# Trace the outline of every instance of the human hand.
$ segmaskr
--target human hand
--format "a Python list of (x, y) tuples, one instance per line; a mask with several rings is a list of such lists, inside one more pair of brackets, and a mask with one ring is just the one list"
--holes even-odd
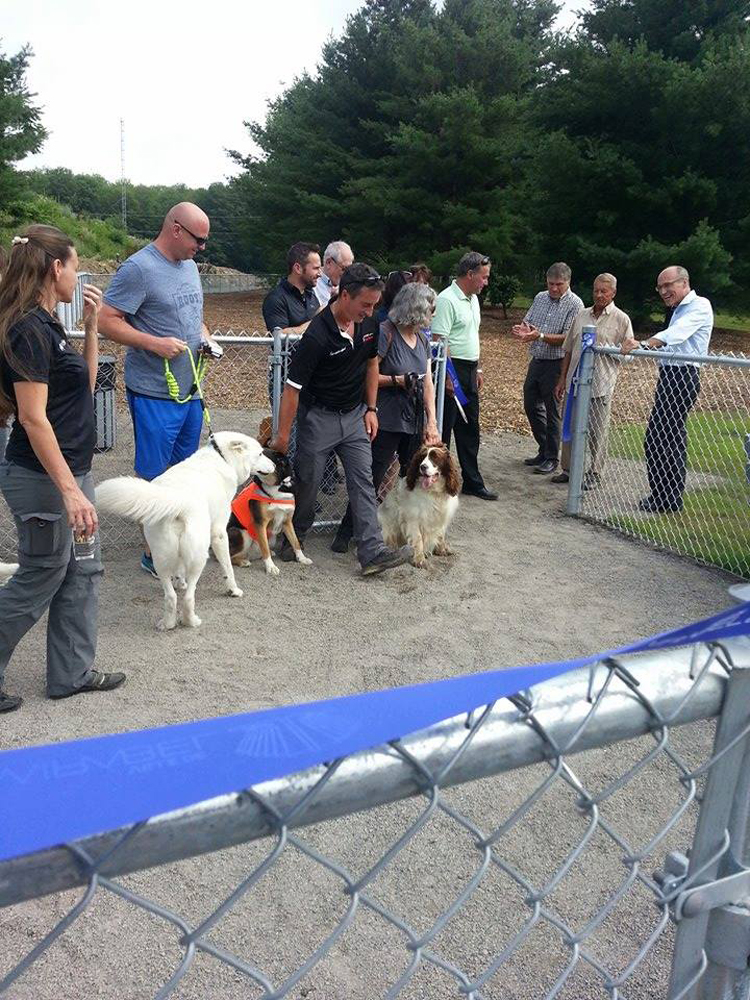
[(477, 391), (479, 392), (482, 390), (484, 382), (483, 375), (482, 371), (477, 371)]
[(288, 451), (289, 441), (288, 437), (284, 438), (277, 434), (269, 443), (267, 447), (269, 450), (278, 452), (281, 454), (286, 455)]
[(74, 533), (89, 536), (95, 534), (98, 526), (98, 517), (94, 506), (77, 486), (63, 494), (63, 501), (68, 519), (68, 523)]
[(435, 420), (428, 420), (425, 427), (423, 436), (424, 444), (428, 446), (437, 446), (443, 443), (439, 433)]
[(559, 381), (555, 386), (553, 392), (554, 396), (559, 404), (562, 400), (563, 396), (565, 392), (565, 381)]
[(620, 349), (623, 354), (627, 354), (641, 347), (641, 343), (633, 337), (628, 336), (620, 343)]
[(97, 286), (90, 284), (84, 284), (82, 288), (83, 300), (83, 317), (85, 330), (97, 330), (97, 325), (98, 317), (103, 301), (103, 293)]
[(511, 331), (512, 335), (523, 342), (526, 342), (532, 339), (535, 339), (538, 334), (537, 330), (524, 319), (521, 323), (513, 326)]
[(170, 360), (174, 358), (188, 348), (186, 342), (178, 338), (170, 337), (154, 337), (152, 343), (150, 350), (158, 356)]
[(377, 435), (378, 431), (378, 421), (377, 414), (371, 410), (367, 410), (364, 415), (364, 425), (370, 441), (371, 443)]

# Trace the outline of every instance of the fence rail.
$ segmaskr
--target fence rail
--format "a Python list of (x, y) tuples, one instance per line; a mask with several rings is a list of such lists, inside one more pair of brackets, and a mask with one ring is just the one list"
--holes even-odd
[[(584, 351), (576, 381), (568, 512), (604, 524), (630, 536), (745, 578), (750, 578), (750, 487), (747, 480), (750, 463), (750, 359), (740, 355), (671, 356), (668, 369), (659, 364), (659, 352), (637, 350), (623, 364), (619, 349), (598, 347)], [(592, 397), (593, 366), (619, 364), (615, 387), (610, 396)], [(673, 362), (688, 362), (686, 367), (674, 368)]]
[[(645, 998), (743, 1000), (750, 912), (742, 910), (743, 885), (732, 881), (748, 861), (747, 818), (750, 794), (750, 642), (741, 640), (607, 660), (386, 745), (130, 827), (0, 864), (0, 906), (33, 899), (44, 929), (30, 952), (24, 935), (0, 959), (0, 992), (46, 968), (41, 956), (104, 894), (156, 918), (135, 931), (134, 948), (165, 955), (164, 932), (181, 953), (161, 964), (147, 995), (193, 997), (221, 994), (202, 975), (198, 955), (210, 956), (240, 977), (228, 994), (276, 999), (317, 995), (350, 1000), (426, 996), (498, 1000), (509, 996)], [(235, 884), (222, 884), (191, 917), (164, 901), (157, 866), (166, 866), (170, 885), (179, 880), (173, 862), (202, 854), (201, 871), (212, 856), (256, 840), (258, 851), (243, 858)], [(85, 885), (81, 900), (61, 906), (54, 893)], [(341, 969), (342, 941), (362, 938), (354, 958)], [(57, 950), (61, 976), (76, 976), (74, 958)], [(735, 992), (695, 992), (704, 976)], [(701, 721), (720, 717), (713, 743)], [(88, 926), (101, 952), (107, 945), (97, 924)], [(727, 937), (727, 920), (740, 930)]]

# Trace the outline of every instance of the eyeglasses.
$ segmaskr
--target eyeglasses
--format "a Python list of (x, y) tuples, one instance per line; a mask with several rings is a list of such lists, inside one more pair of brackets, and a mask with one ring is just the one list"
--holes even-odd
[(663, 283), (655, 285), (655, 290), (660, 293), (663, 290), (678, 282), (687, 280), (683, 278), (678, 278)]
[(407, 282), (412, 280), (414, 275), (411, 270), (392, 270), (387, 276), (387, 280), (390, 280), (393, 276), (398, 275), (402, 275)]
[(191, 231), (179, 221), (175, 219), (174, 222), (190, 236), (196, 243), (200, 247), (205, 247), (209, 236), (204, 237), (200, 237), (195, 234)]

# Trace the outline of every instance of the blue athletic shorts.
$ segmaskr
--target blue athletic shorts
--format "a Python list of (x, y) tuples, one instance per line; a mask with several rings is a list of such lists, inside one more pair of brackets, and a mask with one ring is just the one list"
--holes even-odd
[(136, 394), (127, 389), (127, 398), (133, 423), (135, 443), (135, 471), (142, 479), (151, 480), (165, 472), (168, 468), (191, 456), (199, 448), (203, 416), (201, 404), (197, 398), (183, 404), (168, 400), (157, 399)]

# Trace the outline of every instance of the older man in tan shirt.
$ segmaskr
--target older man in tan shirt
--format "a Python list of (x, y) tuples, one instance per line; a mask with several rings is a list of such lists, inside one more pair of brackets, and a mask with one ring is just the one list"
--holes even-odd
[[(613, 274), (603, 273), (596, 277), (593, 287), (594, 304), (580, 312), (571, 325), (564, 342), (565, 354), (559, 379), (554, 394), (560, 401), (565, 392), (570, 392), (573, 378), (581, 356), (583, 326), (596, 326), (596, 345), (601, 346), (619, 346), (634, 336), (630, 317), (614, 304), (618, 281)], [(604, 468), (606, 457), (611, 403), (621, 359), (607, 355), (597, 355), (595, 359), (590, 406), (588, 436), (590, 462), (582, 487), (588, 490), (597, 486)], [(561, 472), (550, 480), (555, 483), (568, 483), (570, 467), (570, 442), (563, 442), (561, 452)]]

